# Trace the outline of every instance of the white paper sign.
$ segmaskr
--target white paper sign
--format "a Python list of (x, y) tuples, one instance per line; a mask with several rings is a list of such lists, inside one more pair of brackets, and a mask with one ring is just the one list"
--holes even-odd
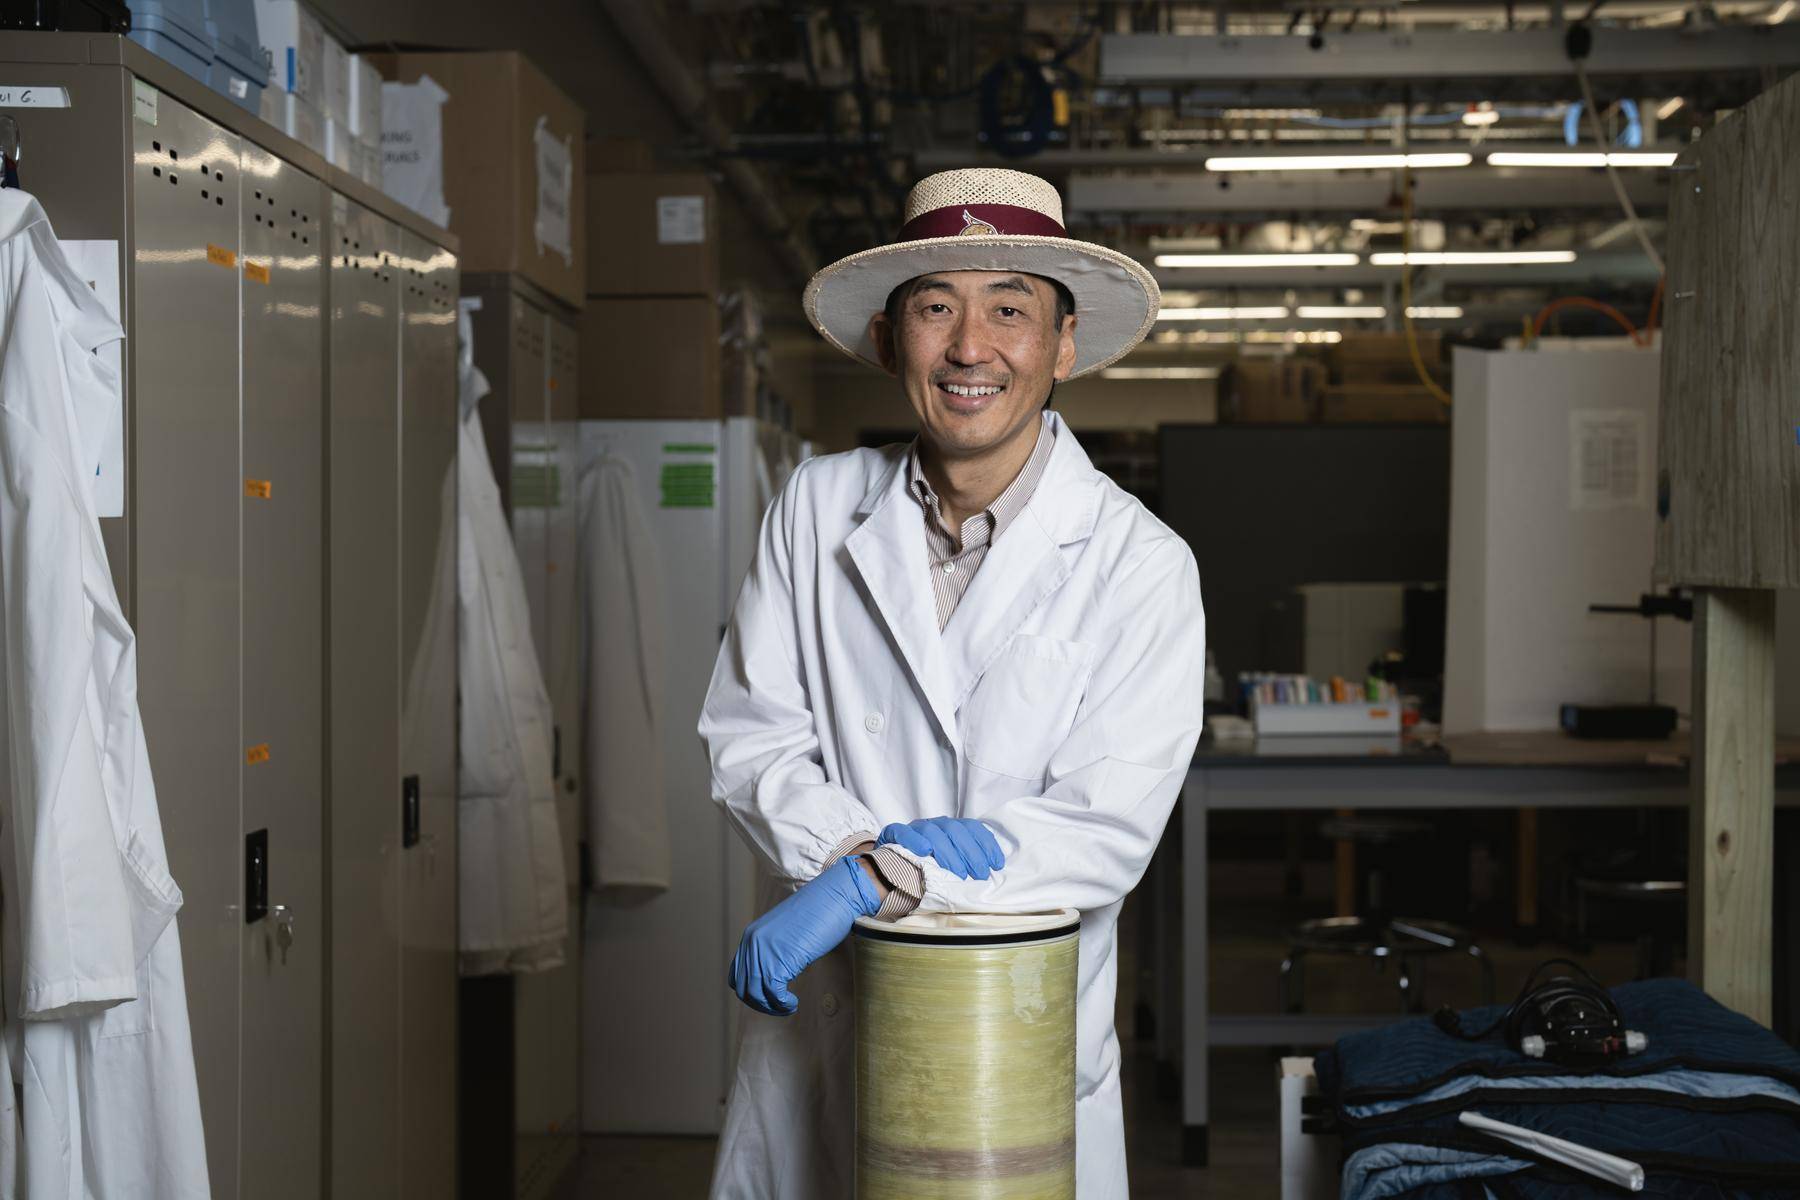
[(657, 218), (658, 242), (665, 244), (700, 244), (705, 242), (705, 201), (703, 196), (662, 196), (657, 199)]
[(560, 254), (567, 265), (572, 265), (573, 258), (571, 228), (572, 187), (572, 151), (569, 137), (558, 139), (548, 130), (547, 117), (540, 115), (533, 130), (536, 150), (537, 200), (534, 233), (539, 254), (549, 251)]
[(440, 226), (448, 226), (451, 212), (443, 193), (442, 104), (450, 97), (430, 76), (423, 76), (414, 84), (384, 83), (382, 90), (382, 188), (387, 195)]
[(136, 119), (153, 126), (158, 125), (158, 92), (146, 82), (133, 78), (133, 99), (134, 115)]
[(1570, 412), (1570, 486), (1571, 508), (1577, 512), (1649, 506), (1648, 437), (1647, 413), (1637, 410), (1607, 410), (1589, 409)]
[[(125, 509), (123, 434), (123, 392), (107, 410), (98, 441), (99, 454), (93, 488), (97, 517), (123, 517)], [(92, 288), (107, 312), (116, 321), (120, 320), (120, 302), (119, 243), (115, 240), (59, 240), (59, 244), (73, 269)], [(112, 367), (116, 378), (123, 379), (122, 353), (124, 341), (116, 340), (99, 347), (96, 353)]]

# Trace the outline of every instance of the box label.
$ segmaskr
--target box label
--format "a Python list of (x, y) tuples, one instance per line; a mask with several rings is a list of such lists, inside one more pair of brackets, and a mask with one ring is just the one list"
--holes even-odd
[(269, 266), (257, 263), (246, 258), (244, 265), (244, 272), (247, 278), (266, 285), (271, 284), (271, 272)]
[(384, 83), (382, 87), (381, 186), (386, 194), (439, 226), (449, 226), (451, 212), (443, 193), (442, 107), (449, 94), (428, 76), (421, 76), (415, 84)]
[(705, 240), (705, 197), (696, 196), (662, 196), (657, 199), (657, 220), (658, 242), (664, 244), (703, 244)]
[(235, 251), (213, 244), (209, 243), (207, 247), (207, 260), (214, 265), (230, 269), (235, 269), (237, 265), (237, 257)]
[(567, 267), (573, 264), (571, 209), (572, 205), (572, 151), (569, 137), (556, 138), (549, 130), (546, 116), (540, 115), (535, 126), (534, 139), (536, 150), (537, 200), (534, 233), (539, 255), (551, 252), (560, 255)]
[(66, 89), (54, 86), (26, 86), (0, 85), (0, 108), (66, 108), (71, 106)]
[(133, 105), (134, 117), (138, 120), (153, 126), (158, 125), (158, 93), (153, 87), (141, 80), (133, 78)]

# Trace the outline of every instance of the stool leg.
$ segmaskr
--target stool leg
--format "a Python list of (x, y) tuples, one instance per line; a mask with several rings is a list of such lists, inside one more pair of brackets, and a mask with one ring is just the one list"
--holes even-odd
[(1397, 961), (1397, 982), (1401, 1000), (1401, 1010), (1403, 1014), (1412, 1014), (1415, 1010), (1413, 1004), (1413, 982), (1411, 976), (1411, 965), (1406, 956), (1400, 956)]
[(1491, 1005), (1496, 1002), (1496, 984), (1495, 971), (1492, 961), (1479, 946), (1472, 943), (1467, 946), (1467, 952), (1480, 966), (1483, 977), (1485, 992), (1485, 1003)]
[(1278, 998), (1280, 1011), (1287, 1013), (1298, 1013), (1303, 1011), (1303, 969), (1304, 949), (1295, 946), (1281, 963), (1278, 984)]

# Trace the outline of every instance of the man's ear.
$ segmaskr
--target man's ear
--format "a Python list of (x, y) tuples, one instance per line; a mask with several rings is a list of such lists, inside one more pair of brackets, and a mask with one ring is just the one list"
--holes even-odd
[(877, 351), (877, 357), (880, 365), (890, 376), (898, 376), (897, 354), (895, 344), (895, 328), (884, 311), (879, 311), (871, 317), (868, 327), (868, 334)]
[(1059, 381), (1067, 379), (1072, 370), (1076, 356), (1075, 331), (1078, 318), (1071, 314), (1064, 318), (1058, 350), (1054, 379)]

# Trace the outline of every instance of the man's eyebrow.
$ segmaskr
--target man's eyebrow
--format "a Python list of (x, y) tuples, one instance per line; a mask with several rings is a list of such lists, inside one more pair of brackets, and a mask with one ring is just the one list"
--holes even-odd
[(945, 279), (927, 276), (914, 281), (909, 295), (915, 295), (924, 291), (954, 292), (952, 285)]
[(987, 286), (987, 292), (1007, 291), (1022, 293), (1028, 297), (1036, 298), (1036, 293), (1022, 276), (1014, 275), (1001, 280), (994, 281)]

